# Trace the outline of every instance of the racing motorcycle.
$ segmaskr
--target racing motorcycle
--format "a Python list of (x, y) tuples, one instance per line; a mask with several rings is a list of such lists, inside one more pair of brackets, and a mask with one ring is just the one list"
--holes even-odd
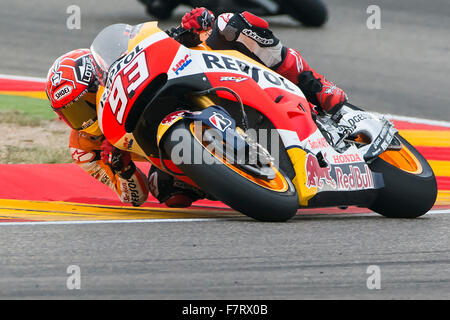
[(212, 11), (217, 16), (222, 13), (231, 12), (237, 12), (248, 11), (254, 14), (264, 16), (271, 16), (283, 14), (287, 14), (300, 22), (306, 26), (319, 27), (326, 23), (328, 16), (328, 10), (324, 3), (320, 0), (229, 0), (138, 0), (146, 6), (147, 13), (160, 20), (169, 19), (173, 11), (178, 5), (182, 4), (194, 7), (206, 7)]
[[(230, 50), (215, 51), (203, 46), (188, 49), (159, 29), (156, 21), (136, 26), (118, 24), (107, 27), (96, 37), (91, 47), (98, 68), (102, 74), (97, 99), (99, 125), (106, 138), (118, 148), (138, 154), (159, 168), (195, 189), (204, 192), (207, 198), (217, 200), (246, 215), (260, 221), (288, 221), (301, 208), (352, 206), (366, 207), (387, 217), (398, 218), (413, 218), (425, 214), (435, 203), (437, 192), (436, 179), (430, 166), (421, 154), (399, 134), (388, 120), (362, 111), (355, 106), (348, 105), (350, 118), (337, 122), (329, 115), (312, 111), (302, 91), (292, 82), (239, 52)], [(353, 136), (355, 126), (370, 114), (382, 127), (379, 135), (370, 136), (370, 127)]]

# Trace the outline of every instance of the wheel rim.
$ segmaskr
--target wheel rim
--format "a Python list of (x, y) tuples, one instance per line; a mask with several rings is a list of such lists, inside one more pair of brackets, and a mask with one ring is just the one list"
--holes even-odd
[(275, 178), (271, 180), (267, 180), (253, 176), (252, 175), (233, 165), (233, 164), (226, 161), (226, 157), (216, 155), (216, 154), (207, 148), (208, 144), (205, 143), (201, 137), (198, 137), (200, 131), (202, 136), (205, 130), (210, 128), (210, 127), (203, 125), (202, 130), (197, 130), (193, 129), (195, 128), (193, 121), (190, 125), (190, 130), (195, 139), (203, 146), (203, 148), (229, 168), (251, 182), (270, 190), (282, 193), (287, 191), (289, 189), (289, 185), (282, 173), (275, 168), (271, 162), (270, 166), (275, 173)]
[(404, 144), (400, 150), (388, 150), (382, 153), (379, 157), (388, 163), (406, 172), (414, 174), (421, 174), (423, 170), (422, 166), (419, 160)]

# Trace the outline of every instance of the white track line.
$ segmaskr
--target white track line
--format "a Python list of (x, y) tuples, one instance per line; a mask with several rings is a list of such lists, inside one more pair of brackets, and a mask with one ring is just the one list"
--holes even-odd
[(68, 221), (43, 221), (21, 222), (0, 222), (0, 227), (8, 225), (13, 226), (22, 226), (45, 225), (69, 225), (92, 224), (115, 224), (124, 223), (122, 224), (131, 223), (152, 223), (191, 222), (197, 222), (216, 221), (227, 218), (194, 218), (190, 219), (134, 219), (126, 220), (128, 219), (118, 220), (90, 220)]
[[(35, 226), (58, 225), (72, 225), (95, 224), (118, 224), (141, 223), (170, 223), (203, 222), (217, 222), (222, 220), (226, 220), (228, 221), (247, 217), (243, 216), (242, 217), (222, 218), (208, 218), (176, 219), (146, 219), (124, 220), (96, 220), (62, 221), (45, 221), (23, 222), (0, 222), (0, 227), (11, 226)], [(348, 214), (342, 213), (344, 214), (307, 214), (303, 216), (301, 214), (297, 216), (297, 218), (314, 216), (319, 217), (329, 216), (332, 217), (368, 217), (379, 216), (375, 213), (360, 213), (362, 214), (354, 213)], [(437, 210), (430, 210), (425, 216), (431, 215), (450, 214), (450, 209)]]
[(389, 119), (391, 120), (404, 121), (411, 123), (418, 124), (422, 124), (434, 126), (449, 127), (450, 129), (450, 122), (446, 121), (436, 120), (425, 119), (414, 117), (405, 116), (388, 114), (384, 114), (376, 112), (370, 112), (372, 113), (380, 116), (384, 116)]

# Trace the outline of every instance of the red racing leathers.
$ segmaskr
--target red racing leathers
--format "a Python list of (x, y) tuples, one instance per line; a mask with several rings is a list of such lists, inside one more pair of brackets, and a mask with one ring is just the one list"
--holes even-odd
[[(110, 165), (104, 162), (101, 157), (102, 145), (104, 138), (103, 136), (95, 136), (82, 131), (72, 130), (70, 137), (69, 147), (74, 162), (94, 178), (106, 185), (116, 192), (120, 199), (124, 203), (129, 203), (135, 206), (141, 205), (147, 200), (149, 191), (148, 186), (148, 181), (146, 175), (140, 169), (136, 167), (133, 161), (130, 162), (131, 169), (126, 174), (122, 174), (113, 170)], [(132, 155), (132, 159), (139, 160), (139, 158)]]

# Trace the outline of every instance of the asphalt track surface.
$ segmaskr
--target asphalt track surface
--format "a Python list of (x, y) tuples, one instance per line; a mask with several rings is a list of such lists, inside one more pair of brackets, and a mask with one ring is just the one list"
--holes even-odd
[[(416, 220), (392, 220), (371, 214), (366, 215), (330, 215), (297, 217), (288, 223), (272, 224), (257, 223), (245, 218), (221, 219), (212, 221), (41, 225), (0, 225), (0, 299), (109, 299), (429, 299), (450, 299), (450, 214), (432, 214)], [(353, 103), (374, 111), (450, 121), (448, 79), (450, 71), (449, 56), (450, 5), (447, 0), (422, 1), (416, 0), (381, 1), (329, 0), (330, 20), (323, 29), (310, 29), (302, 27), (288, 17), (270, 18), (274, 33), (288, 46), (299, 48), (310, 64), (346, 90)], [(92, 1), (64, 0), (18, 1), (2, 0), (0, 4), (0, 73), (44, 77), (53, 60), (66, 51), (80, 47), (88, 47), (98, 31), (110, 24), (120, 22), (136, 24), (149, 19), (137, 1)], [(373, 3), (381, 7), (381, 30), (368, 30), (366, 8)], [(81, 30), (66, 29), (67, 7), (74, 4), (81, 8)], [(81, 290), (68, 290), (66, 284), (69, 265), (79, 265), (81, 273)], [(377, 265), (381, 273), (381, 289), (368, 290), (367, 285), (367, 267)], [(181, 9), (172, 20), (160, 24), (165, 28), (177, 24), (182, 13)]]

